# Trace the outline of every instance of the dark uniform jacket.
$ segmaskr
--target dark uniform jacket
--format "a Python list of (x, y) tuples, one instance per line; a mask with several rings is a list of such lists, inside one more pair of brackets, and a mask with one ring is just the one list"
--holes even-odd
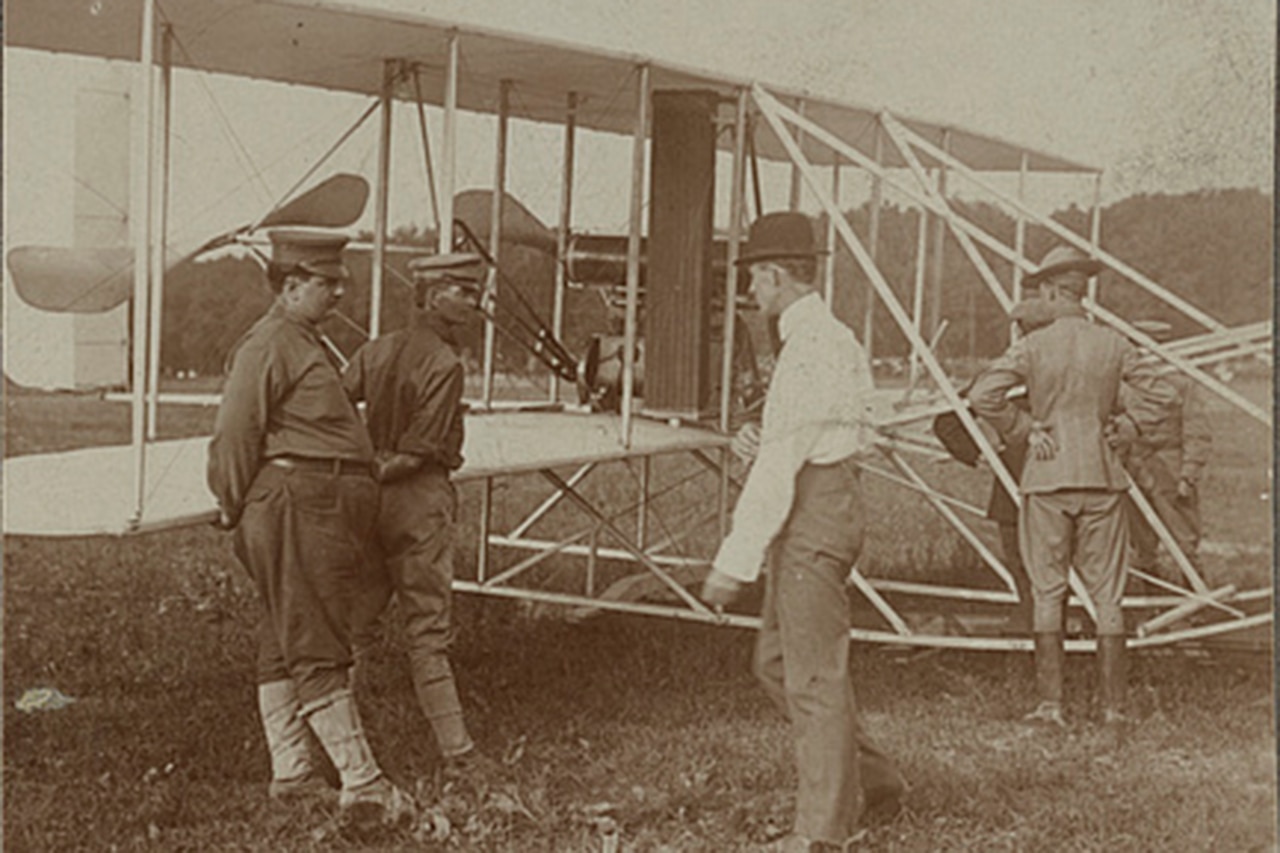
[(434, 314), (419, 313), (408, 328), (393, 332), (366, 344), (353, 356), (342, 381), (351, 400), (367, 402), (367, 426), (377, 453), (404, 453), (422, 457), (427, 464), (453, 471), (462, 465), (465, 405), (462, 399), (466, 374), (450, 327)]
[(373, 448), (363, 422), (343, 389), (339, 371), (313, 325), (289, 318), (277, 303), (246, 333), (234, 348), (209, 450), (207, 481), (222, 510), (235, 522), (240, 518), (245, 495), (262, 465), (274, 457), (301, 457), (325, 460), (346, 460), (364, 464), (372, 463)]

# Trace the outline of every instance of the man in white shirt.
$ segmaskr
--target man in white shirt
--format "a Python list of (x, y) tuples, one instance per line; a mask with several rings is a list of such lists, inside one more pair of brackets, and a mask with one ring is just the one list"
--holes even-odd
[(738, 264), (748, 267), (753, 295), (766, 319), (778, 317), (782, 346), (766, 398), (761, 426), (747, 425), (734, 439), (733, 450), (752, 466), (734, 513), (732, 531), (722, 544), (702, 592), (707, 603), (723, 607), (767, 567), (766, 590), (754, 662), (755, 675), (791, 720), (799, 775), (795, 832), (784, 849), (809, 850), (839, 849), (854, 836), (863, 813), (896, 812), (905, 785), (894, 764), (868, 739), (859, 721), (848, 671), (850, 616), (845, 581), (861, 550), (865, 520), (856, 457), (872, 450), (871, 395), (873, 384), (867, 355), (848, 328), (836, 319), (815, 289), (817, 258), (811, 221), (799, 213), (773, 213), (754, 222)]

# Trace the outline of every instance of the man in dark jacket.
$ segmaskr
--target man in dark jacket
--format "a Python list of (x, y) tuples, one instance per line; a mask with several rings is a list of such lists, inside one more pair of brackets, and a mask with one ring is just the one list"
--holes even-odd
[[(1004, 563), (1014, 582), (1018, 603), (1006, 623), (1005, 632), (1015, 636), (1025, 636), (1031, 633), (1033, 609), (1031, 587), (1019, 548), (1018, 529), (1019, 510), (1016, 501), (996, 478), (992, 484), (986, 516), (997, 524)], [(976, 466), (981, 458), (980, 450), (955, 412), (947, 411), (937, 416), (933, 423), (933, 431), (954, 459), (971, 467)], [(1056, 317), (1056, 308), (1034, 296), (1017, 302), (1010, 311), (1010, 318), (1021, 335), (1027, 335), (1050, 324)], [(999, 447), (999, 456), (1014, 478), (1020, 477), (1025, 462), (1027, 434), (1023, 431), (993, 442)], [(1025, 411), (1029, 406), (1024, 388), (1017, 388), (1011, 395), (1011, 400)], [(969, 388), (961, 392), (967, 397)]]
[(348, 274), (340, 255), (347, 238), (323, 232), (281, 229), (271, 233), (272, 252), (266, 276), (276, 296), (273, 306), (240, 341), (233, 353), (209, 451), (208, 482), (220, 508), (220, 526), (234, 531), (235, 554), (255, 582), (263, 608), (259, 631), (257, 671), (259, 708), (272, 762), (272, 798), (324, 795), (328, 787), (310, 759), (307, 727), (317, 736), (339, 773), (343, 787), (338, 801), (344, 810), (374, 811), (391, 823), (413, 815), (413, 801), (385, 778), (369, 747), (348, 682), (351, 663), (351, 605), (374, 563), (364, 544), (373, 533), (378, 491), (370, 472), (374, 448), (356, 410), (343, 391), (339, 369), (316, 328), (342, 297)]
[[(446, 254), (417, 259), (410, 264), (414, 279), (416, 308), (409, 326), (368, 343), (358, 351), (345, 372), (344, 385), (351, 399), (367, 403), (366, 418), (376, 455), (375, 472), (382, 489), (376, 529), (388, 583), (370, 590), (360, 605), (360, 622), (376, 619), (394, 593), (401, 610), (407, 636), (411, 675), (419, 703), (432, 728), (439, 748), (447, 763), (456, 763), (475, 749), (466, 727), (447, 651), (452, 639), (451, 602), (457, 496), (449, 474), (461, 466), (464, 431), (464, 362), (458, 350), (458, 330), (477, 316), (481, 262), (476, 254)], [(358, 625), (358, 636), (367, 632), (367, 624)]]

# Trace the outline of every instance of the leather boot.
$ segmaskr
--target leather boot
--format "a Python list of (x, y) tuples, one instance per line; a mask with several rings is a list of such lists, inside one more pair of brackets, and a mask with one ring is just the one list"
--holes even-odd
[(1126, 726), (1124, 711), (1127, 688), (1126, 639), (1125, 635), (1102, 635), (1097, 638), (1098, 683), (1104, 731), (1108, 740), (1116, 747), (1122, 744)]
[(314, 766), (308, 740), (307, 728), (300, 714), (300, 707), (292, 680), (284, 679), (258, 685), (258, 701), (260, 715), (271, 758), (272, 778), (268, 792), (272, 799), (283, 800), (305, 799), (313, 797), (327, 799), (337, 795)]
[(1043, 632), (1034, 634), (1035, 654), (1036, 686), (1038, 701), (1037, 708), (1025, 716), (1023, 721), (1039, 724), (1045, 724), (1059, 728), (1066, 728), (1062, 712), (1064, 654), (1063, 635), (1057, 632)]
[(415, 812), (413, 799), (385, 778), (373, 755), (364, 732), (353, 694), (344, 688), (310, 704), (303, 710), (307, 722), (320, 741), (340, 775), (342, 786), (339, 802), (340, 810), (359, 822), (374, 821), (390, 824), (413, 818)]
[(431, 726), (442, 756), (447, 759), (463, 756), (473, 751), (475, 745), (467, 729), (452, 670), (448, 659), (442, 655), (432, 655), (430, 660), (413, 662), (412, 679), (420, 706)]

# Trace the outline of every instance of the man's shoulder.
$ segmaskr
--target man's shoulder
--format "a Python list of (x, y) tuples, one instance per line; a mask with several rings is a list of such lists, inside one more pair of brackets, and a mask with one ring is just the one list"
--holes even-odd
[(840, 319), (824, 305), (823, 310), (815, 316), (812, 321), (799, 328), (795, 337), (800, 340), (815, 344), (828, 342), (835, 340), (849, 344), (860, 345), (856, 336), (850, 327)]
[(1029, 346), (1057, 348), (1068, 345), (1076, 346), (1081, 343), (1093, 347), (1109, 347), (1121, 350), (1132, 346), (1126, 338), (1114, 330), (1090, 321), (1083, 316), (1070, 316), (1059, 319), (1050, 325), (1035, 331), (1025, 337)]
[(404, 335), (403, 330), (397, 330), (379, 336), (364, 343), (357, 352), (367, 357), (375, 357), (392, 351), (401, 345)]
[(259, 318), (241, 337), (231, 351), (237, 356), (264, 355), (276, 352), (293, 332), (292, 325), (284, 318), (273, 313), (268, 313)]
[(783, 352), (791, 351), (793, 358), (838, 360), (865, 354), (856, 336), (849, 327), (833, 315), (829, 313), (799, 329), (786, 341)]

